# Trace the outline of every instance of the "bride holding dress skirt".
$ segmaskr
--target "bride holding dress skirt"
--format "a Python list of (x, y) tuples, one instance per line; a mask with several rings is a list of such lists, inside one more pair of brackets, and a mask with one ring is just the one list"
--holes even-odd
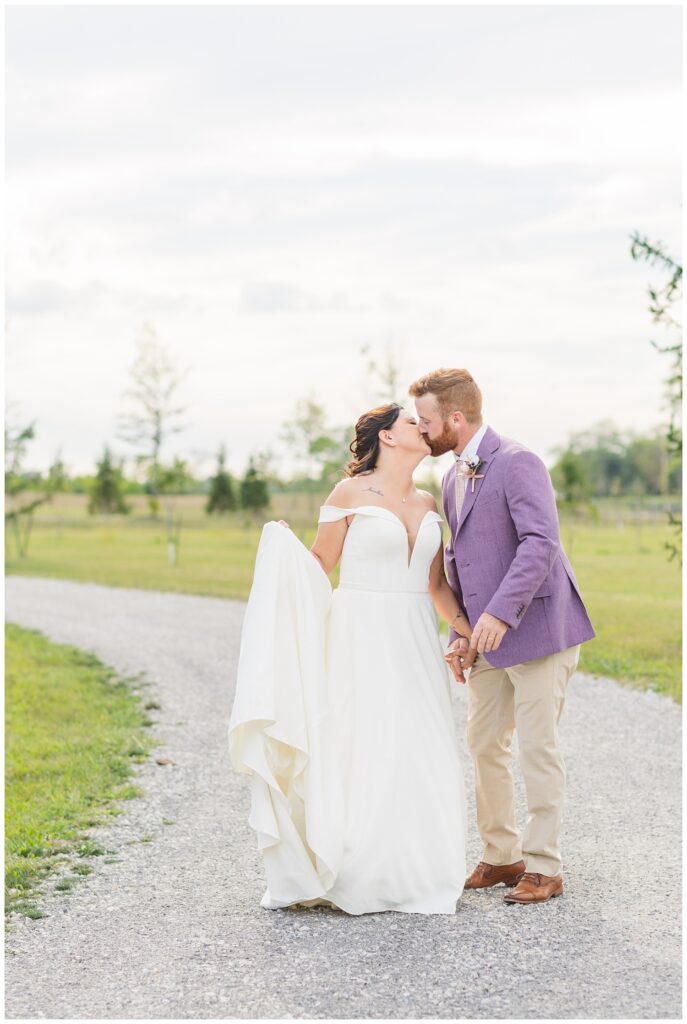
[[(441, 519), (431, 495), (415, 490), (411, 473), (429, 451), (414, 417), (393, 403), (366, 414), (358, 421), (347, 475), (320, 509), (317, 539), (309, 551), (284, 524), (268, 523), (263, 529), (242, 634), (235, 698), (229, 725), (229, 748), (233, 768), (251, 776), (250, 824), (256, 833), (268, 884), (260, 905), (271, 910), (293, 905), (331, 905), (353, 915), (383, 911), (453, 914), (466, 877), (465, 837), (467, 824), (464, 779), (452, 714), (451, 679), (438, 629), (437, 609), (467, 638), (471, 629), (444, 577)], [(328, 575), (340, 559), (339, 585), (333, 592)]]

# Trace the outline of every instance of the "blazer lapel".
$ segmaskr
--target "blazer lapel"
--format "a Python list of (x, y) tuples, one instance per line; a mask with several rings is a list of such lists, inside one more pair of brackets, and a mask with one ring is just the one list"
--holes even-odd
[(470, 513), (479, 494), (490, 465), (493, 460), (494, 454), (499, 448), (501, 441), (500, 436), (489, 426), (478, 448), (477, 453), (483, 464), (477, 469), (477, 476), (474, 480), (474, 490), (472, 481), (469, 477), (466, 482), (466, 491), (461, 510), (460, 518), (456, 528), (457, 536)]

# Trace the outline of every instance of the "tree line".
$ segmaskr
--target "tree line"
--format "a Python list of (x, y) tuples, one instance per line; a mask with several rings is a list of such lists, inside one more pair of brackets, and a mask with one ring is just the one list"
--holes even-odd
[(611, 422), (603, 421), (592, 428), (572, 435), (567, 445), (557, 450), (557, 458), (550, 470), (553, 482), (562, 503), (569, 506), (595, 498), (660, 496), (676, 495), (681, 492), (681, 460), (672, 452), (666, 436), (657, 430), (652, 436), (643, 436), (617, 430)]
[[(348, 458), (352, 427), (329, 424), (326, 408), (311, 394), (299, 400), (278, 438), (294, 468), (288, 477), (278, 474), (273, 450), (253, 453), (242, 476), (236, 480), (226, 467), (226, 448), (220, 447), (214, 474), (200, 481), (187, 461), (178, 455), (166, 460), (162, 454), (175, 434), (183, 430), (184, 407), (179, 404), (178, 391), (183, 377), (151, 326), (146, 323), (137, 341), (137, 353), (124, 397), (129, 406), (117, 418), (117, 437), (132, 447), (133, 477), (124, 473), (124, 458), (117, 460), (108, 444), (90, 477), (70, 477), (59, 453), (45, 475), (25, 470), (26, 448), (35, 435), (35, 424), (5, 424), (5, 520), (20, 556), (25, 552), (35, 509), (62, 491), (87, 493), (89, 514), (128, 514), (132, 508), (126, 495), (145, 493), (151, 518), (160, 518), (163, 502), (171, 562), (175, 560), (182, 520), (175, 500), (180, 494), (207, 493), (205, 510), (208, 515), (221, 515), (241, 509), (256, 513), (269, 507), (271, 490), (305, 490), (315, 493), (331, 487), (340, 477)], [(682, 390), (682, 341), (675, 310), (681, 294), (682, 267), (664, 253), (660, 244), (654, 245), (632, 234), (631, 258), (647, 260), (670, 275), (663, 287), (649, 287), (651, 319), (673, 333), (668, 345), (651, 344), (671, 360), (666, 385), (666, 401), (669, 417), (667, 431), (646, 437), (619, 432), (608, 422), (574, 435), (558, 455), (550, 472), (562, 507), (571, 507), (602, 497), (672, 495), (680, 492), (682, 441), (680, 422)], [(403, 376), (397, 353), (388, 347), (385, 358), (378, 362), (365, 346), (360, 352), (366, 359), (366, 379), (372, 386), (375, 402), (404, 401), (400, 393)], [(669, 513), (675, 532), (674, 555), (680, 546), (681, 516)], [(434, 489), (430, 479), (419, 484)]]

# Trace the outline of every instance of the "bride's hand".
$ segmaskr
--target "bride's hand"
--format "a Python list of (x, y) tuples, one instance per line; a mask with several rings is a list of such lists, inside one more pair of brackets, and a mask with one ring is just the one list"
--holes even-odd
[(477, 657), (477, 651), (471, 648), (469, 638), (460, 636), (450, 645), (445, 654), (445, 660), (448, 664), (457, 682), (462, 683), (466, 683), (465, 672), (471, 668)]
[(465, 684), (467, 681), (464, 674), (461, 663), (459, 658), (452, 659), (446, 658), (446, 660), (456, 681), (461, 684)]
[(466, 671), (473, 666), (478, 657), (478, 653), (476, 649), (470, 647), (465, 655), (461, 655), (461, 662), (463, 670)]
[(463, 684), (467, 682), (464, 673), (465, 670), (464, 661), (467, 657), (469, 652), (469, 640), (464, 637), (458, 637), (448, 648), (445, 653), (444, 658), (451, 670), (457, 682)]
[(290, 527), (288, 523), (283, 520), (279, 520), (278, 523), (280, 525), (288, 529), (290, 529)]

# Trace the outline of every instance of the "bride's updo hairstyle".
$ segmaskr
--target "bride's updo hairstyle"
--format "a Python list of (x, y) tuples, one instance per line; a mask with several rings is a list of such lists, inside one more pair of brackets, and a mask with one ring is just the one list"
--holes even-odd
[(378, 460), (380, 447), (379, 431), (392, 429), (403, 407), (397, 403), (391, 403), (376, 408), (361, 415), (355, 425), (355, 435), (349, 446), (354, 458), (346, 466), (344, 472), (346, 477), (350, 477), (372, 471), (376, 466)]

